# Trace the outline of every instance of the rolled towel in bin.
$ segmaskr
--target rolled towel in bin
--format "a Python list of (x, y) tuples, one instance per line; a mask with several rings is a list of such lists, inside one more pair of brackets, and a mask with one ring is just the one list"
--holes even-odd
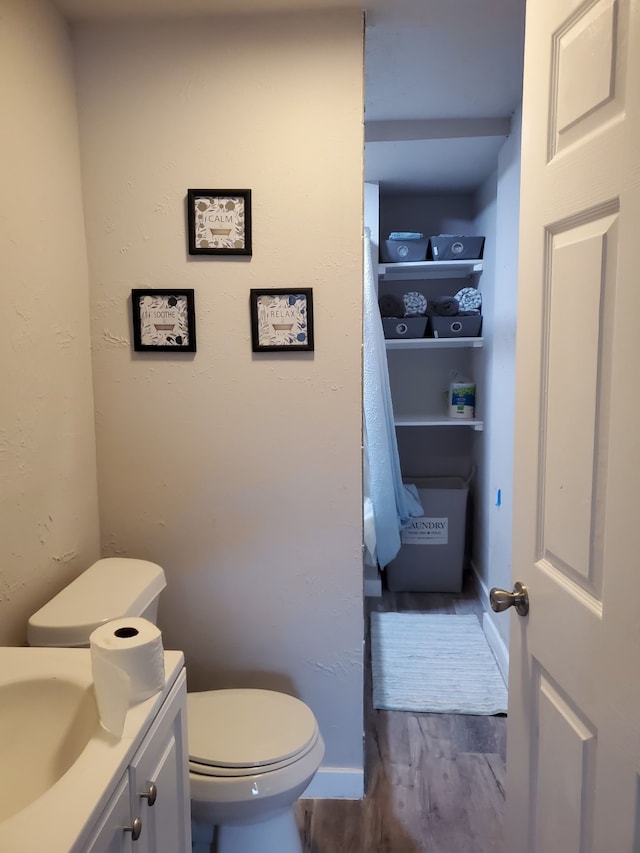
[(424, 234), (419, 232), (399, 231), (397, 232), (391, 232), (388, 237), (389, 240), (395, 241), (424, 240)]
[(392, 317), (399, 318), (404, 316), (404, 305), (401, 299), (392, 295), (384, 295), (378, 298), (378, 302), (380, 311), (382, 317)]
[(444, 296), (433, 299), (431, 306), (436, 315), (441, 316), (453, 316), (457, 315), (460, 307), (458, 300), (454, 297)]
[(471, 311), (476, 313), (480, 311), (482, 306), (482, 298), (481, 294), (476, 288), (466, 287), (460, 290), (454, 295), (459, 304), (460, 312), (464, 311), (467, 312)]
[(405, 317), (412, 317), (425, 316), (428, 303), (426, 297), (422, 294), (418, 292), (409, 292), (404, 294), (403, 299)]

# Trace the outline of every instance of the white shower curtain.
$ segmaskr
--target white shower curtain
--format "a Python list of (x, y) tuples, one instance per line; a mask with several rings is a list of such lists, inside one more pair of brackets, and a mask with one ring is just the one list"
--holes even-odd
[(363, 337), (364, 341), (363, 364), (363, 410), (365, 511), (365, 545), (368, 552), (376, 555), (379, 566), (384, 567), (397, 555), (401, 545), (400, 530), (410, 517), (422, 515), (422, 507), (416, 493), (403, 484), (397, 445), (384, 335), (378, 304), (371, 249), (370, 231), (366, 227), (363, 240), (364, 248)]

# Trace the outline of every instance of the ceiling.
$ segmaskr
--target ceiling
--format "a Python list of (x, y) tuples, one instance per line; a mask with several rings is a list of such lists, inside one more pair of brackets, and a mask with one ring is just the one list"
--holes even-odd
[(368, 11), (365, 47), (365, 179), (380, 182), (382, 191), (473, 190), (496, 168), (497, 153), (509, 131), (511, 115), (521, 100), (524, 27), (524, 0), (398, 0), (387, 0)]
[(510, 117), (520, 101), (525, 0), (354, 0), (233, 0), (156, 0), (52, 0), (70, 20), (195, 16), (235, 15), (364, 8), (366, 13), (365, 59), (365, 180), (380, 182), (382, 191), (468, 191), (477, 187), (495, 168), (497, 152), (507, 136)]

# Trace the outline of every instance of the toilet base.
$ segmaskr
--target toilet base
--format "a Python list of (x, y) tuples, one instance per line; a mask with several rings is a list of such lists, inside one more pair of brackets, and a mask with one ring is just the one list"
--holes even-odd
[(268, 815), (265, 819), (250, 823), (220, 825), (206, 829), (202, 823), (198, 822), (199, 834), (194, 833), (194, 853), (209, 851), (208, 840), (213, 836), (214, 842), (211, 850), (217, 853), (265, 853), (265, 851), (273, 851), (279, 853), (304, 853), (293, 808), (288, 808)]
[(217, 848), (216, 853), (265, 853), (265, 851), (278, 851), (278, 853), (303, 853), (300, 835), (298, 831), (293, 808), (287, 808), (255, 823), (234, 825), (230, 824), (217, 827)]

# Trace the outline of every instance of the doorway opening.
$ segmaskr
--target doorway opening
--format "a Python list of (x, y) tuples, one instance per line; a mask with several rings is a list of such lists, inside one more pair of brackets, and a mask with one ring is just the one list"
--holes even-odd
[[(374, 710), (371, 698), (371, 613), (408, 612), (475, 614), (506, 679), (508, 666), (508, 619), (490, 613), (489, 590), (494, 586), (510, 588), (511, 503), (520, 144), (524, 4), (512, 4), (503, 23), (511, 28), (507, 38), (508, 52), (493, 56), (512, 88), (492, 102), (482, 78), (488, 55), (479, 44), (501, 2), (487, 4), (482, 22), (476, 21), (473, 49), (464, 26), (455, 28), (443, 9), (428, 21), (424, 11), (408, 10), (400, 23), (384, 16), (368, 18), (365, 57), (365, 225), (370, 231), (379, 297), (392, 296), (406, 302), (406, 293), (419, 293), (428, 303), (435, 297), (454, 296), (464, 285), (481, 294), (482, 327), (476, 341), (454, 346), (422, 341), (386, 341), (398, 450), (403, 479), (455, 477), (468, 479), (470, 501), (462, 580), (458, 591), (443, 593), (424, 585), (401, 587), (388, 583), (389, 567), (381, 572), (371, 565), (365, 568), (366, 667), (365, 686), (366, 796), (388, 801), (388, 822), (405, 813), (418, 849), (446, 850), (499, 849), (502, 830), (506, 717), (437, 714)], [(459, 282), (456, 273), (390, 270), (381, 248), (393, 231), (424, 235), (480, 235), (486, 238), (481, 263)], [(425, 95), (411, 104), (388, 101), (385, 94), (406, 68), (401, 64), (390, 77), (381, 66), (416, 47), (426, 56), (434, 38), (440, 45), (435, 53), (441, 60), (443, 42), (457, 68), (426, 68), (424, 58), (402, 79), (421, 82)], [(456, 375), (472, 379), (477, 391), (474, 424), (446, 423), (447, 388)], [(484, 846), (474, 846), (467, 833), (470, 825), (484, 833)]]

